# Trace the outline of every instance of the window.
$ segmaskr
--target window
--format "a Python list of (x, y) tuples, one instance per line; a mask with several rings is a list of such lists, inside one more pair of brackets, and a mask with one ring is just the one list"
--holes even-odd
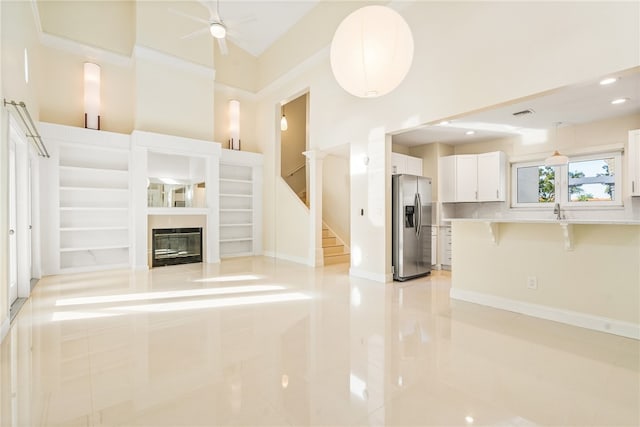
[(535, 162), (531, 163), (514, 164), (512, 167), (513, 185), (514, 192), (512, 205), (522, 207), (531, 206), (543, 206), (555, 203), (556, 199), (556, 189), (558, 186), (554, 168), (546, 166), (540, 162)]
[(622, 205), (620, 189), (620, 178), (621, 156), (619, 152), (594, 155), (571, 157), (568, 165), (559, 167), (549, 167), (540, 162), (517, 163), (512, 165), (512, 207), (525, 207), (546, 206), (558, 202), (568, 207), (573, 206), (601, 206)]

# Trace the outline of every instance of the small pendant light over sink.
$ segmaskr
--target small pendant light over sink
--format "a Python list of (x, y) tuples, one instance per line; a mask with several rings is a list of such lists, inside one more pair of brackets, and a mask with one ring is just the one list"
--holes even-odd
[[(545, 159), (545, 166), (563, 166), (569, 164), (569, 159), (566, 155), (562, 155), (556, 148), (551, 156)], [(558, 143), (558, 128), (561, 122), (556, 122), (555, 125), (555, 142), (556, 146)]]
[(330, 52), (331, 67), (336, 80), (343, 89), (355, 96), (364, 98), (379, 97), (392, 91), (403, 81), (411, 66), (414, 49), (414, 43), (411, 31), (407, 23), (399, 13), (386, 6), (374, 5), (361, 8), (348, 15), (339, 25), (332, 40)]

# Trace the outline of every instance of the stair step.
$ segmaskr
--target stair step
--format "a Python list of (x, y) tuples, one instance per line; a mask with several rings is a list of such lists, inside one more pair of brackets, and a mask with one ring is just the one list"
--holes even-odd
[(345, 263), (349, 263), (350, 261), (350, 254), (348, 253), (341, 253), (343, 254), (325, 255), (324, 258), (324, 265), (331, 265)]
[(336, 242), (336, 237), (323, 237), (322, 242), (323, 249), (326, 246), (335, 245), (337, 241)]
[(326, 255), (344, 254), (344, 245), (340, 244), (337, 244), (333, 245), (323, 246), (323, 253)]
[(330, 237), (335, 237), (332, 232), (328, 229), (323, 229), (322, 232), (322, 236), (323, 238)]

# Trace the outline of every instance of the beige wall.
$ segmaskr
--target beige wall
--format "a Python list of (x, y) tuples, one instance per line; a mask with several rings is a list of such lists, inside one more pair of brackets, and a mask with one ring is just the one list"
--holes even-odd
[(135, 35), (135, 1), (65, 1), (39, 0), (37, 3), (43, 31), (50, 34), (62, 37), (92, 46), (101, 48), (127, 56), (131, 56)]
[(258, 59), (237, 46), (228, 40), (227, 41), (228, 55), (222, 55), (217, 44), (214, 49), (214, 54), (216, 74), (216, 82), (229, 86), (254, 93), (258, 91)]
[[(453, 263), (452, 275), (454, 288), (523, 302), (598, 316), (639, 324), (640, 302), (640, 278), (637, 265), (640, 259), (640, 226), (608, 225), (574, 225), (574, 251), (565, 251), (561, 230), (558, 224), (500, 224), (499, 245), (492, 245), (485, 223), (462, 223), (454, 222), (453, 227)], [(528, 289), (526, 285), (528, 276), (537, 277), (538, 290)]]
[(519, 138), (503, 138), (490, 141), (475, 143), (454, 145), (454, 154), (474, 154), (493, 151), (504, 151), (510, 157), (537, 155), (541, 158), (547, 157), (556, 149), (564, 153), (571, 154), (579, 153), (581, 148), (603, 145), (624, 144), (628, 143), (628, 130), (640, 128), (640, 114), (635, 113), (610, 119), (606, 119), (583, 124), (563, 124), (557, 130), (557, 134), (555, 128), (548, 130), (548, 141), (545, 143), (530, 145), (523, 144)]
[[(42, 121), (78, 127), (84, 127), (84, 111), (83, 98), (84, 94), (83, 79), (83, 63), (89, 61), (88, 57), (41, 45), (38, 49), (40, 66), (36, 69), (38, 82), (38, 98), (40, 102), (40, 117)], [(103, 61), (98, 61), (101, 68), (101, 102), (100, 113), (102, 130), (128, 134), (134, 130), (134, 70), (132, 66), (119, 66)]]
[(393, 142), (392, 147), (392, 152), (397, 153), (408, 155), (410, 155), (410, 148), (409, 146), (401, 145)]
[(211, 76), (187, 69), (178, 68), (172, 64), (165, 64), (144, 59), (136, 59), (135, 86), (135, 129), (165, 134), (213, 141), (214, 129), (213, 117), (214, 97), (214, 82)]
[(349, 158), (333, 155), (329, 155), (323, 159), (323, 181), (322, 216), (323, 220), (337, 235), (347, 246), (350, 246), (350, 223), (351, 219), (349, 206), (350, 202), (350, 181)]
[(255, 125), (256, 111), (256, 98), (254, 94), (235, 88), (224, 85), (217, 84), (217, 80), (214, 89), (214, 141), (221, 143), (223, 148), (229, 148), (229, 112), (228, 104), (230, 100), (234, 99), (240, 101), (240, 129), (241, 151), (261, 152)]

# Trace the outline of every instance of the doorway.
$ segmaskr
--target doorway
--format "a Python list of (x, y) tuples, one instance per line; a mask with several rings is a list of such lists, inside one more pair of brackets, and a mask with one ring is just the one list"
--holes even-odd
[(9, 141), (9, 231), (9, 264), (8, 268), (9, 272), (9, 307), (16, 301), (18, 294), (17, 272), (18, 274), (17, 253), (17, 196), (16, 167), (16, 142), (12, 136)]

